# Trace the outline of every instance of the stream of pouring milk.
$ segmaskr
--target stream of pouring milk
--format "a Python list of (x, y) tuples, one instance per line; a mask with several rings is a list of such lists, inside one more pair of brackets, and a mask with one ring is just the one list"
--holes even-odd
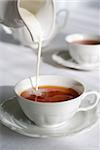
[[(42, 40), (42, 34), (43, 36), (42, 31), (40, 24), (35, 16), (28, 11), (22, 8), (20, 8), (20, 10), (21, 16), (26, 26), (30, 33), (32, 39), (34, 39), (33, 43), (34, 42), (36, 42), (38, 45), (38, 52), (37, 59), (36, 74), (36, 84), (35, 88), (37, 92), (38, 91), (38, 87), (39, 83), (38, 84), (39, 78), (40, 63), (41, 54)], [(33, 88), (33, 84), (31, 80), (31, 85)]]

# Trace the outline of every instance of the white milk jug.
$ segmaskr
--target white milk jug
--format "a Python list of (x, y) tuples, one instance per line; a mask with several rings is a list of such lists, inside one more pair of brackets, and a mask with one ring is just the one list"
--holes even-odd
[[(22, 38), (26, 37), (25, 41), (26, 45), (30, 45), (32, 41), (33, 44), (33, 41), (31, 39), (30, 34), (28, 30), (26, 30), (25, 24), (23, 18), (21, 9), (23, 8), (28, 11), (35, 16), (38, 21), (40, 25), (43, 30), (43, 44), (45, 45), (47, 42), (51, 37), (54, 31), (55, 21), (55, 9), (54, 0), (11, 0), (3, 0), (5, 1), (0, 1), (0, 22), (5, 25), (11, 28), (12, 32), (13, 30), (15, 35), (16, 34), (17, 36), (18, 31), (22, 31), (23, 28), (23, 35), (21, 37)], [(20, 33), (18, 36), (20, 39)], [(34, 34), (33, 37), (35, 37)], [(33, 40), (35, 40), (34, 38)], [(35, 32), (35, 29), (34, 30)]]
[[(56, 17), (55, 4), (54, 0), (11, 0), (4, 0), (0, 1), (0, 22), (3, 24), (9, 26), (12, 31), (12, 33), (15, 39), (19, 40), (23, 45), (29, 46), (33, 45), (33, 42), (30, 35), (29, 30), (28, 31), (24, 23), (21, 10), (23, 8), (28, 11), (35, 16), (41, 26), (41, 27), (43, 31), (43, 41), (42, 46), (46, 46), (49, 42), (55, 35), (59, 30), (60, 29), (66, 25), (67, 17), (67, 11), (62, 9), (57, 14), (58, 17), (61, 13), (65, 13), (65, 17), (64, 21), (60, 21), (63, 22), (61, 27), (61, 24), (59, 29), (59, 27), (58, 22), (56, 25)], [(34, 34), (35, 34), (35, 28), (34, 30)], [(36, 40), (34, 39), (33, 39), (34, 41)], [(32, 36), (34, 37), (36, 36)]]

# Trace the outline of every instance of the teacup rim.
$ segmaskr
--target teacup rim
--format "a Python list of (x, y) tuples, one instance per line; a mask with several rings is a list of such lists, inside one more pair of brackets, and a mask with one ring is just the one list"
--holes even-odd
[[(82, 36), (83, 39), (86, 39), (86, 37), (89, 38), (93, 39), (97, 39), (100, 40), (100, 35), (98, 34), (94, 34), (88, 33), (84, 34), (86, 33), (71, 33), (73, 34), (69, 34), (65, 36), (65, 41), (69, 44), (78, 45), (86, 47), (88, 46), (89, 47), (99, 47), (100, 45), (100, 44), (95, 45), (87, 44), (88, 45), (79, 43), (74, 43), (72, 42), (76, 40), (72, 40), (72, 41), (68, 38), (73, 38), (75, 36)], [(77, 40), (78, 39), (79, 41), (79, 38), (75, 39)]]
[[(77, 97), (67, 101), (53, 102), (47, 102), (43, 103), (45, 102), (30, 101), (27, 99), (21, 96), (19, 96), (21, 95), (17, 93), (16, 90), (17, 85), (26, 80), (30, 78), (34, 78), (37, 76), (31, 76), (27, 78), (24, 78), (24, 79), (17, 82), (14, 87), (14, 92), (16, 95), (17, 96), (21, 98), (22, 101), (22, 99), (26, 100), (26, 102), (32, 103), (36, 104), (34, 103), (38, 104), (47, 105), (57, 105), (55, 104), (59, 105), (67, 102), (67, 103), (71, 102), (71, 100), (75, 101), (75, 100), (79, 99), (79, 97), (83, 96), (86, 91), (86, 87), (85, 87), (84, 83), (77, 79), (77, 80), (70, 77), (66, 77), (69, 79), (78, 82), (76, 83), (80, 83), (82, 85), (83, 89), (82, 93)], [(51, 77), (49, 76), (54, 77), (61, 77), (65, 78), (65, 76), (59, 75), (39, 75), (42, 77)]]

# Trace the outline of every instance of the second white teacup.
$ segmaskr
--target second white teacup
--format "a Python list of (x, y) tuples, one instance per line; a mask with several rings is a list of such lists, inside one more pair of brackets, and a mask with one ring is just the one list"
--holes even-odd
[(99, 64), (100, 64), (100, 36), (95, 35), (83, 34), (73, 34), (66, 36), (66, 38), (65, 39), (68, 45), (69, 52), (71, 56), (77, 63), (85, 65), (84, 64), (88, 65)]
[[(55, 102), (42, 102), (32, 101), (28, 100), (21, 96), (21, 93), (26, 90), (30, 88), (31, 88), (30, 78), (25, 79), (18, 83), (16, 85), (14, 89), (17, 96), (17, 98), (21, 107), (23, 111), (29, 119), (33, 121), (36, 125), (43, 127), (56, 127), (62, 125), (67, 122), (74, 116), (76, 112), (81, 111), (85, 111), (89, 110), (93, 108), (98, 104), (99, 98), (100, 98), (98, 93), (94, 91), (95, 92), (91, 92), (85, 93), (85, 88), (83, 84), (77, 80), (66, 77), (53, 75), (49, 75), (45, 76), (40, 76), (39, 79), (39, 86), (43, 86), (45, 85), (52, 86), (56, 86), (69, 87), (73, 89), (78, 92), (79, 96), (73, 99), (67, 101)], [(92, 104), (91, 101), (89, 101), (87, 106), (86, 107), (82, 107), (81, 104), (87, 96), (92, 95), (96, 96), (92, 99)], [(35, 86), (36, 78), (37, 77), (32, 77), (33, 86)]]

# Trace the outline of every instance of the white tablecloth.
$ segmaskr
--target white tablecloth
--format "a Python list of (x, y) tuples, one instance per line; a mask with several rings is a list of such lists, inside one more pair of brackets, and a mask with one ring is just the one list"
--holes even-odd
[[(98, 122), (92, 129), (82, 133), (75, 135), (71, 137), (53, 138), (42, 139), (34, 138), (29, 138), (14, 132), (0, 124), (0, 150), (56, 150), (54, 149), (61, 150), (99, 150), (100, 148), (100, 123)], [(0, 94), (1, 98), (0, 100), (10, 96), (12, 93), (13, 95), (12, 86), (18, 81), (29, 76), (34, 75), (35, 75), (36, 67), (36, 56), (34, 52), (30, 49), (16, 46), (0, 42)], [(42, 57), (41, 65), (40, 74), (56, 74), (73, 77), (82, 81), (85, 83), (87, 90), (95, 90), (100, 92), (100, 71), (93, 71), (89, 72), (74, 70), (62, 67), (53, 62), (51, 58), (52, 51), (56, 50), (61, 49), (61, 50), (66, 49), (66, 44), (64, 41), (65, 34), (60, 34), (56, 36), (56, 37), (51, 43), (51, 45), (44, 49), (48, 49), (48, 51), (43, 52)], [(99, 27), (100, 26), (98, 18), (99, 18), (99, 12), (98, 8), (95, 8), (94, 5), (90, 7), (92, 8), (87, 7), (87, 10), (85, 7), (84, 12), (82, 9), (78, 9), (72, 13), (64, 31), (64, 32), (69, 33), (78, 32), (93, 33), (100, 34)], [(3, 93), (9, 93), (7, 94), (1, 94)]]

